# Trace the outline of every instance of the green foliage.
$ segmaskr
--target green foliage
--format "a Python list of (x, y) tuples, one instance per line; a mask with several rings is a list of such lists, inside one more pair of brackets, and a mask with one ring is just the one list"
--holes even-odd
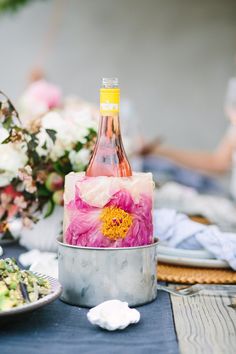
[(53, 142), (54, 144), (56, 140), (56, 131), (52, 129), (46, 129), (46, 131), (49, 136)]
[(53, 213), (55, 206), (54, 202), (53, 202), (50, 198), (45, 206), (44, 214), (44, 218), (47, 218), (48, 217)]
[(62, 175), (66, 175), (67, 174), (73, 170), (70, 162), (68, 157), (68, 153), (66, 153), (66, 155), (59, 160), (53, 163), (53, 169), (58, 173)]
[(27, 4), (31, 2), (35, 2), (37, 0), (0, 0), (0, 14), (4, 12), (15, 12)]

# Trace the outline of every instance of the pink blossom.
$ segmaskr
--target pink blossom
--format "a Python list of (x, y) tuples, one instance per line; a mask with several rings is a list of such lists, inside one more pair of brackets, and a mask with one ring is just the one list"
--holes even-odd
[(26, 95), (30, 101), (34, 102), (35, 104), (39, 104), (44, 106), (48, 109), (56, 108), (56, 107), (60, 106), (62, 98), (62, 96), (60, 88), (55, 85), (51, 84), (44, 80), (40, 80), (31, 84), (27, 91), (26, 90)]
[(153, 239), (152, 210), (152, 199), (148, 196), (144, 194), (140, 195), (139, 202), (135, 204), (130, 193), (126, 190), (121, 190), (113, 195), (106, 205), (102, 208), (99, 208), (91, 206), (81, 199), (80, 192), (77, 186), (76, 188), (75, 199), (67, 204), (65, 207), (69, 216), (70, 222), (65, 233), (65, 241), (69, 244), (82, 246), (99, 247), (128, 247), (145, 245), (152, 243)]

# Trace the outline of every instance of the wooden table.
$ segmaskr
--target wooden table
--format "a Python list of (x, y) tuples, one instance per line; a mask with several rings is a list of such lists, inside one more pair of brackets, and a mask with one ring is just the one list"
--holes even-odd
[(193, 297), (181, 297), (171, 296), (171, 300), (175, 327), (179, 343), (180, 353), (185, 354), (236, 354), (236, 297), (219, 296), (215, 296), (204, 294), (200, 294)]

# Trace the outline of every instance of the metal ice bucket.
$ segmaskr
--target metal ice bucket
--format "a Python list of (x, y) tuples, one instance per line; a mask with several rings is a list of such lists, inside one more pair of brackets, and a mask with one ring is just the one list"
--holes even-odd
[(128, 302), (129, 306), (138, 306), (153, 301), (157, 295), (157, 251), (158, 239), (152, 244), (138, 247), (120, 248), (99, 248), (74, 246), (63, 243), (59, 238), (58, 243), (59, 267), (59, 280), (63, 287), (61, 299), (67, 303), (84, 307), (93, 307), (104, 301), (112, 299), (117, 299)]

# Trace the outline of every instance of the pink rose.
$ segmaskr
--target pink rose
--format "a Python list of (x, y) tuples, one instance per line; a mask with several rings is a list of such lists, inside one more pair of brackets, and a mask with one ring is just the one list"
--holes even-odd
[(55, 85), (51, 84), (44, 80), (40, 80), (31, 84), (26, 93), (26, 94), (31, 102), (31, 100), (37, 103), (42, 104), (46, 106), (48, 110), (49, 109), (55, 108), (57, 107), (61, 104), (62, 94), (60, 88)]

